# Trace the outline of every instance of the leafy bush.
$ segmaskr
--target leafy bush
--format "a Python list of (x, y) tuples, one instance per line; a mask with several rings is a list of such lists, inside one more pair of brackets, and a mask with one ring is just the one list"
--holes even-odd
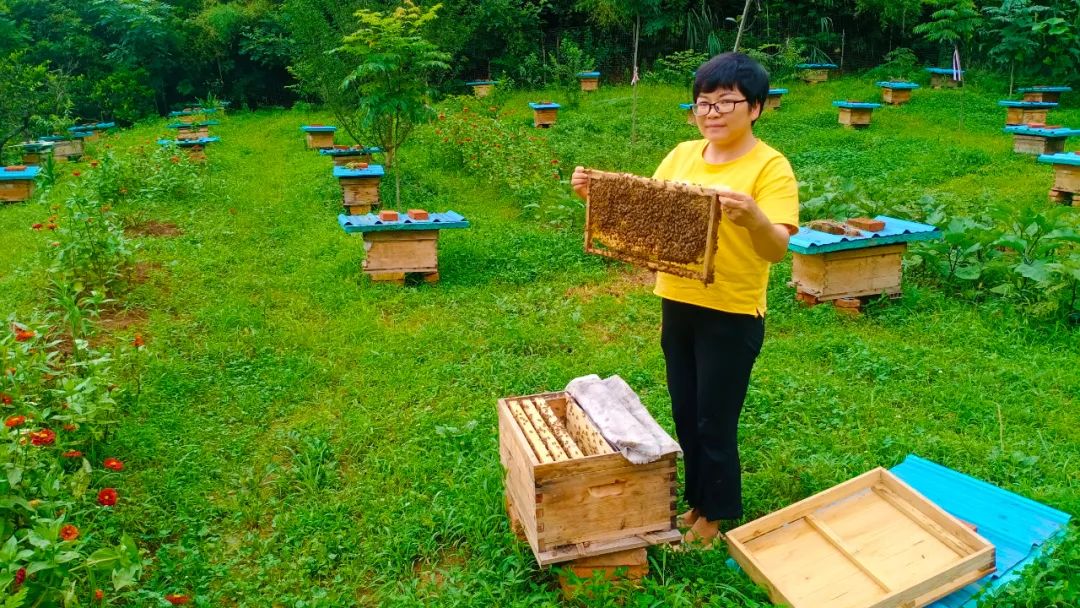
[(909, 80), (915, 75), (918, 58), (910, 48), (898, 47), (887, 53), (884, 58), (884, 63), (869, 72), (868, 77), (876, 79), (888, 80), (892, 79), (901, 80)]
[(708, 53), (692, 50), (675, 52), (657, 59), (653, 65), (653, 69), (644, 74), (643, 79), (649, 82), (654, 82), (677, 85), (685, 85), (693, 81), (693, 73), (705, 62), (709, 59)]

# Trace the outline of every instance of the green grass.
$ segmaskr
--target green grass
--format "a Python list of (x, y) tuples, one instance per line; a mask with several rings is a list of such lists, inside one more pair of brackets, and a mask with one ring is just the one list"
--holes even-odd
[[(495, 399), (562, 388), (571, 378), (589, 373), (624, 376), (664, 427), (672, 428), (659, 343), (659, 303), (637, 273), (582, 253), (580, 230), (552, 231), (524, 214), (491, 182), (430, 161), (440, 153), (415, 144), (404, 152), (404, 206), (462, 212), (474, 226), (445, 232), (440, 240), (441, 282), (402, 288), (372, 284), (359, 273), (362, 239), (344, 234), (336, 224), (339, 195), (326, 159), (304, 149), (300, 123), (333, 121), (325, 114), (292, 111), (229, 115), (215, 132), (223, 141), (211, 147), (206, 195), (194, 205), (163, 201), (124, 213), (177, 223), (181, 237), (140, 240), (150, 279), (130, 293), (128, 306), (148, 311), (147, 323), (123, 331), (144, 333), (150, 353), (141, 400), (127, 415), (116, 441), (130, 472), (119, 513), (153, 560), (144, 588), (193, 592), (202, 606), (555, 605), (561, 602), (553, 574), (537, 568), (530, 552), (511, 535), (502, 507)], [(1074, 514), (1080, 513), (1079, 342), (1076, 330), (1033, 321), (1004, 307), (956, 300), (928, 284), (908, 283), (904, 299), (856, 318), (838, 317), (829, 307), (799, 308), (787, 283), (789, 261), (773, 269), (766, 344), (755, 370), (741, 429), (747, 515), (762, 515), (877, 466), (893, 466), (912, 452)], [(1044, 206), (1052, 169), (1012, 152), (995, 93), (918, 90), (909, 106), (877, 110), (870, 130), (855, 132), (839, 128), (831, 100), (875, 95), (863, 81), (843, 80), (811, 88), (794, 84), (781, 109), (759, 120), (758, 135), (788, 156), (802, 179), (847, 176), (901, 204), (932, 193), (959, 210), (975, 207), (986, 193), (999, 200)], [(697, 136), (676, 105), (689, 95), (682, 88), (646, 86), (639, 91), (639, 144), (630, 146), (630, 89), (608, 87), (562, 111), (548, 138), (564, 169), (577, 164), (649, 174), (675, 143)], [(622, 601), (637, 605), (755, 605), (767, 603), (761, 590), (725, 566), (725, 551), (682, 554), (652, 551), (653, 568), (643, 593), (599, 593), (591, 605)], [(48, 214), (48, 199), (0, 208), (0, 310), (27, 312), (43, 300), (42, 236), (28, 227)], [(503, 120), (531, 121), (525, 101), (560, 97), (560, 92), (503, 94)], [(165, 130), (157, 122), (123, 132), (112, 145), (135, 146)], [(1030, 576), (1019, 584), (1037, 606), (1051, 603)], [(1052, 115), (1055, 123), (1080, 124), (1076, 104)], [(1064, 547), (1075, 557), (1076, 532)]]

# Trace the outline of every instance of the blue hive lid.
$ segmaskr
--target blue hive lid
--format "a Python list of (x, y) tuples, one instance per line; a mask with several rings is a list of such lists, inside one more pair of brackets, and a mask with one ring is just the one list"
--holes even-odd
[(588, 72), (580, 72), (576, 75), (580, 78), (599, 78), (601, 74), (599, 71), (590, 71)]
[(1019, 88), (1018, 92), (1022, 93), (1033, 92), (1059, 92), (1057, 93), (1071, 92), (1072, 88), (1069, 86), (1034, 86), (1030, 87)]
[(92, 125), (93, 128), (101, 130), (115, 128), (116, 125), (115, 122), (103, 122)]
[(1049, 137), (1067, 137), (1080, 135), (1080, 129), (1073, 129), (1062, 127), (1051, 128), (1045, 127), (1034, 127), (1027, 125), (1011, 125), (1004, 128), (1004, 132), (1022, 135)]
[(404, 214), (399, 215), (399, 220), (394, 222), (383, 222), (378, 215), (370, 213), (363, 215), (352, 215), (340, 214), (338, 218), (339, 223), (346, 233), (362, 232), (405, 231), (434, 230), (457, 228), (467, 228), (470, 224), (464, 217), (454, 211), (448, 211), (441, 213), (430, 213), (428, 220), (415, 220)]
[(173, 111), (169, 113), (169, 117), (188, 116), (199, 114), (205, 114), (214, 113), (217, 111), (216, 108), (195, 108), (191, 110)]
[(1059, 164), (1075, 166), (1080, 166), (1080, 155), (1075, 152), (1063, 152), (1050, 155), (1046, 154), (1041, 155), (1037, 157), (1038, 162), (1053, 164)]
[(172, 123), (167, 125), (167, 128), (177, 128), (175, 129), (184, 128), (188, 128), (208, 126), (215, 126), (221, 123), (218, 121), (199, 121), (201, 122), (187, 123)]
[(318, 125), (319, 126), (303, 125), (300, 129), (305, 132), (334, 132), (338, 129), (336, 126)]
[(925, 240), (934, 240), (941, 237), (941, 232), (934, 226), (878, 215), (874, 219), (885, 222), (885, 228), (879, 232), (863, 231), (861, 236), (836, 235), (811, 229), (807, 227), (800, 227), (799, 232), (791, 237), (788, 249), (797, 253), (810, 255), (845, 250), (879, 246), (897, 243)]
[(878, 81), (876, 85), (883, 88), (902, 90), (911, 90), (919, 88), (919, 84), (905, 81)]
[(186, 147), (200, 145), (204, 145), (220, 141), (220, 137), (200, 137), (200, 138), (188, 140), (181, 140), (159, 139), (157, 143), (163, 146), (174, 145), (182, 147)]
[(31, 165), (19, 171), (7, 171), (6, 168), (0, 168), (0, 181), (17, 180), (31, 180), (37, 177), (41, 171), (41, 167), (35, 165)]
[(30, 141), (19, 144), (19, 147), (26, 152), (37, 152), (53, 148), (53, 143), (50, 141)]
[[(930, 73), (935, 74), (953, 75), (955, 71), (951, 68), (928, 67), (924, 70)], [(959, 70), (959, 73), (962, 75), (966, 70)]]
[(384, 169), (383, 165), (377, 164), (372, 164), (365, 168), (361, 169), (350, 169), (344, 166), (333, 166), (333, 176), (336, 178), (378, 177), (384, 176)]
[(836, 64), (830, 63), (802, 63), (796, 65), (795, 68), (800, 69), (835, 69), (839, 67)]
[(319, 150), (319, 155), (338, 156), (353, 156), (368, 155), (382, 152), (381, 148), (377, 146), (373, 146), (369, 147), (361, 147), (345, 149), (325, 148)]
[(96, 133), (94, 131), (80, 130), (76, 130), (74, 131), (70, 131), (70, 138), (74, 138), (79, 139), (91, 137)]
[(680, 103), (679, 105), (680, 109), (687, 110), (691, 110), (695, 104), (693, 103)]
[(998, 105), (1004, 107), (1024, 108), (1033, 109), (1050, 109), (1058, 107), (1058, 103), (1052, 102), (1020, 101), (1006, 100), (998, 101)]
[(467, 81), (465, 86), (495, 85), (497, 81), (491, 80), (475, 80), (473, 81)]
[(790, 91), (786, 88), (771, 88), (767, 91), (769, 95), (781, 95), (786, 94)]
[(880, 108), (882, 104), (878, 103), (862, 102), (834, 101), (831, 104), (837, 107), (848, 109), (873, 109)]
[(541, 103), (529, 102), (529, 107), (535, 110), (552, 109), (559, 109), (561, 106), (557, 103), (552, 102), (550, 103)]

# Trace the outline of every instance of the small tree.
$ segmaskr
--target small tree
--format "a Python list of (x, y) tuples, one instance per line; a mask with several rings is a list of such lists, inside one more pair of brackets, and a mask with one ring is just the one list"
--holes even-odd
[(433, 112), (428, 104), (432, 91), (427, 79), (434, 73), (449, 69), (449, 56), (424, 37), (423, 29), (436, 18), (440, 3), (425, 11), (418, 7), (410, 0), (403, 0), (402, 5), (386, 14), (364, 9), (355, 13), (361, 24), (360, 29), (344, 38), (344, 44), (332, 52), (352, 55), (359, 63), (340, 85), (344, 89), (357, 88), (361, 95), (358, 111), (361, 123), (366, 131), (370, 132), (385, 154), (387, 168), (394, 171), (396, 206), (400, 207), (400, 174), (396, 161), (396, 154), (416, 125), (429, 120)]
[(987, 7), (983, 10), (988, 14), (992, 22), (997, 26), (991, 33), (997, 40), (997, 44), (990, 49), (989, 54), (996, 62), (1009, 65), (1010, 81), (1009, 92), (1012, 96), (1015, 79), (1015, 64), (1030, 61), (1040, 47), (1036, 35), (1035, 28), (1039, 22), (1039, 13), (1048, 10), (1048, 7), (1031, 4), (1030, 0), (1003, 0), (1000, 7)]
[(975, 7), (973, 0), (936, 0), (932, 3), (942, 7), (932, 13), (932, 20), (918, 25), (912, 30), (916, 33), (922, 35), (927, 39), (957, 49), (961, 43), (966, 43), (970, 41), (981, 21), (981, 15)]
[(59, 72), (50, 71), (45, 63), (33, 65), (26, 62), (23, 52), (14, 52), (0, 60), (0, 159), (8, 142), (20, 136), (32, 136), (35, 129), (48, 130), (65, 121), (71, 103), (67, 93), (67, 79)]

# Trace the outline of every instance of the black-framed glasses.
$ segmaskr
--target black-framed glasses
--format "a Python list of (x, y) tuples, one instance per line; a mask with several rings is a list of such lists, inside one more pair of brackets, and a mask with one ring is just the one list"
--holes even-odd
[(726, 114), (735, 110), (737, 104), (749, 101), (746, 98), (738, 100), (724, 100), (714, 103), (703, 101), (696, 102), (693, 108), (695, 116), (707, 116), (710, 111), (714, 109), (719, 114)]

